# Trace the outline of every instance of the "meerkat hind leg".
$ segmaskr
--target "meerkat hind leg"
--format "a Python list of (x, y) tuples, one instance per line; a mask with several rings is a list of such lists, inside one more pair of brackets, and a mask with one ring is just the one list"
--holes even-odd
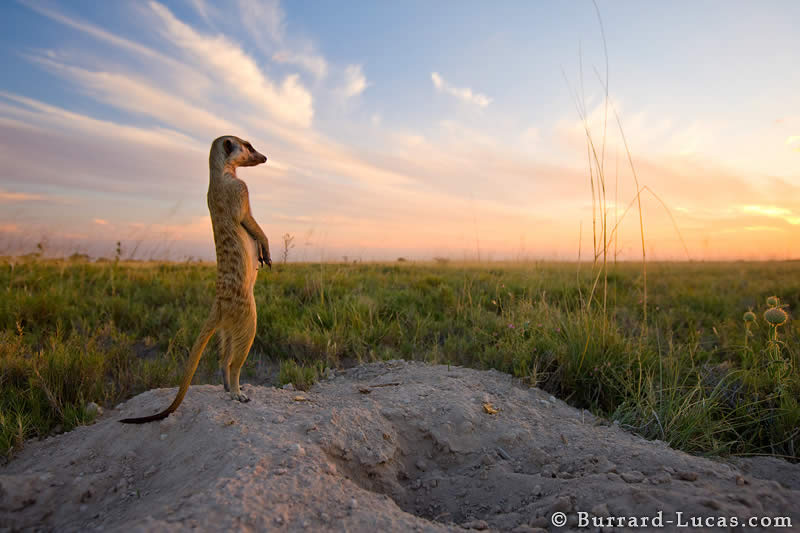
[(256, 320), (255, 309), (249, 316), (236, 325), (241, 328), (230, 336), (232, 348), (232, 358), (230, 366), (230, 393), (232, 399), (245, 403), (249, 401), (248, 397), (242, 393), (239, 382), (240, 373), (241, 369), (244, 364), (254, 340), (256, 329)]
[(233, 355), (232, 347), (229, 334), (225, 328), (220, 328), (217, 333), (219, 340), (219, 349), (220, 353), (219, 357), (219, 361), (223, 384), (225, 392), (230, 392), (230, 367)]

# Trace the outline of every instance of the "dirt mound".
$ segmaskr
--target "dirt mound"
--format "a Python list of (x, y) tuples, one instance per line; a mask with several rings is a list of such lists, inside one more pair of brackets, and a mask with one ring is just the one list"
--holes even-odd
[(568, 528), (577, 526), (579, 510), (596, 516), (655, 517), (660, 511), (664, 521), (700, 517), (788, 517), (800, 528), (800, 490), (771, 479), (800, 480), (800, 467), (781, 461), (739, 462), (737, 466), (687, 455), (661, 443), (645, 441), (585, 412), (579, 411), (539, 390), (517, 386), (507, 374), (393, 361), (354, 368), (319, 384), (307, 393), (263, 387), (247, 387), (248, 405), (228, 400), (220, 386), (192, 386), (180, 410), (160, 423), (136, 426), (118, 424), (117, 419), (156, 412), (172, 400), (175, 389), (152, 390), (105, 414), (96, 424), (30, 445), (0, 472), (0, 528), (70, 531), (136, 531), (229, 530), (434, 531), (466, 528), (531, 531), (538, 527), (555, 529), (549, 522), (554, 512), (565, 512)]

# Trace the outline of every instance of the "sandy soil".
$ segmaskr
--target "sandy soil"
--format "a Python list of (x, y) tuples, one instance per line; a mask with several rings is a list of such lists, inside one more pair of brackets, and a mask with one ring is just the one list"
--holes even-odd
[[(734, 465), (691, 456), (657, 442), (648, 442), (534, 389), (523, 387), (499, 372), (393, 361), (354, 368), (322, 382), (306, 393), (268, 387), (246, 387), (251, 403), (242, 404), (228, 400), (220, 386), (193, 386), (179, 410), (163, 422), (140, 426), (118, 424), (119, 418), (156, 412), (170, 402), (176, 389), (151, 390), (106, 413), (93, 425), (30, 445), (0, 471), (0, 529), (70, 531), (221, 531), (428, 531), (474, 529), (526, 531), (575, 529), (579, 510), (599, 516), (654, 516), (661, 510), (664, 521), (693, 517), (791, 516), (795, 530), (800, 530), (800, 466), (773, 459), (741, 460)], [(561, 529), (549, 525), (553, 512), (565, 512), (569, 523)], [(499, 411), (491, 415), (483, 405), (487, 402)], [(678, 528), (667, 523), (662, 532)]]

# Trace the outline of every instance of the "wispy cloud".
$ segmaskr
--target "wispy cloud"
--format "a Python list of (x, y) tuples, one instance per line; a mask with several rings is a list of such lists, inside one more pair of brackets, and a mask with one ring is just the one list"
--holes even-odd
[(232, 131), (236, 129), (232, 122), (218, 117), (203, 107), (192, 105), (187, 98), (154, 86), (145, 80), (135, 78), (130, 75), (112, 72), (94, 71), (60, 63), (43, 57), (33, 57), (32, 59), (54, 73), (70, 80), (95, 99), (124, 110), (152, 117), (161, 122), (166, 122), (194, 136), (210, 137), (221, 131)]
[(104, 219), (96, 218), (94, 220), (93, 218), (93, 223), (98, 225), (102, 225), (103, 226), (108, 225), (108, 221)]
[(431, 77), (433, 84), (437, 91), (449, 94), (465, 102), (477, 105), (483, 108), (487, 107), (493, 100), (484, 94), (475, 92), (469, 88), (462, 88), (454, 87), (449, 83), (437, 72), (432, 72)]
[(26, 202), (42, 200), (43, 196), (27, 193), (11, 192), (0, 189), (0, 202)]
[(206, 22), (210, 22), (210, 9), (208, 5), (205, 0), (187, 0), (189, 3), (195, 10)]
[(281, 83), (277, 84), (267, 77), (259, 67), (256, 61), (239, 46), (223, 35), (211, 36), (201, 34), (188, 25), (176, 18), (169, 9), (157, 2), (151, 1), (149, 5), (162, 24), (163, 35), (175, 45), (185, 52), (188, 58), (234, 93), (246, 99), (252, 106), (252, 114), (263, 113), (270, 117), (290, 125), (305, 127), (310, 126), (313, 116), (312, 95), (303, 85), (296, 74), (285, 77)]
[(288, 50), (281, 50), (272, 54), (272, 60), (279, 63), (292, 64), (299, 66), (313, 74), (318, 78), (322, 78), (326, 77), (328, 70), (328, 65), (324, 58), (318, 55), (311, 53), (306, 53)]
[(775, 218), (779, 218), (792, 225), (800, 225), (800, 215), (795, 215), (791, 209), (769, 205), (745, 205), (741, 207), (742, 212), (761, 215), (766, 217)]
[(20, 233), (20, 228), (17, 224), (9, 223), (0, 223), (0, 233)]
[(279, 63), (295, 65), (309, 72), (319, 79), (325, 78), (329, 69), (327, 60), (315, 51), (314, 46), (310, 41), (303, 39), (291, 39), (287, 37), (285, 14), (277, 0), (240, 0), (238, 5), (240, 10), (242, 23), (250, 36), (267, 56), (271, 56), (272, 60)]
[(361, 65), (348, 65), (345, 70), (345, 82), (342, 91), (345, 97), (348, 98), (361, 94), (369, 85), (365, 76)]

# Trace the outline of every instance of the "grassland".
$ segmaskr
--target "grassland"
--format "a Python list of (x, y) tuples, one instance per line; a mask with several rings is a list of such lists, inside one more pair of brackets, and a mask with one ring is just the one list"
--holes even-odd
[[(259, 274), (256, 290), (259, 318), (257, 336), (243, 376), (249, 382), (293, 382), (301, 387), (310, 385), (324, 369), (377, 360), (403, 358), (505, 371), (581, 407), (604, 415), (648, 438), (660, 439), (686, 451), (705, 454), (772, 454), (797, 460), (800, 453), (800, 329), (793, 320), (775, 328), (764, 320), (767, 296), (776, 295), (788, 313), (800, 306), (800, 262), (648, 264), (647, 324), (643, 320), (641, 267), (631, 263), (608, 267), (608, 291), (595, 291), (595, 298), (588, 302), (594, 278), (585, 265), (531, 262), (520, 264), (287, 264)], [(149, 388), (177, 385), (186, 356), (212, 301), (215, 270), (210, 264), (64, 260), (6, 258), (0, 263), (0, 451), (7, 456), (29, 439), (62, 431), (91, 420), (87, 401), (109, 406)], [(207, 351), (194, 383), (217, 382), (217, 352), (214, 346)], [(757, 320), (745, 324), (743, 314), (752, 308)]]

